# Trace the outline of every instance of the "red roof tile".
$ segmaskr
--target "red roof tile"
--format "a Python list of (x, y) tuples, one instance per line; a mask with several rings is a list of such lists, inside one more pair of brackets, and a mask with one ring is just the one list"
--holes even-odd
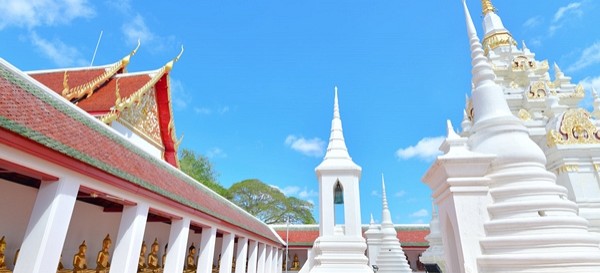
[[(314, 242), (319, 236), (319, 226), (315, 225), (291, 225), (289, 228), (289, 237), (286, 236), (286, 226), (281, 226), (274, 226), (274, 228), (281, 238), (285, 241), (287, 237), (290, 246), (312, 246)], [(429, 228), (426, 226), (412, 226), (396, 225), (397, 237), (403, 246), (427, 246), (428, 243), (424, 236), (429, 235)], [(364, 226), (362, 230), (367, 230)]]

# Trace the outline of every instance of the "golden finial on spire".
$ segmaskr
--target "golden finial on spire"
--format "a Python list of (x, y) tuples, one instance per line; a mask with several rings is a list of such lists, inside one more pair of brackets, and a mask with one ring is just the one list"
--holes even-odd
[(482, 10), (484, 15), (490, 12), (496, 12), (496, 8), (493, 5), (491, 1), (492, 0), (482, 0)]

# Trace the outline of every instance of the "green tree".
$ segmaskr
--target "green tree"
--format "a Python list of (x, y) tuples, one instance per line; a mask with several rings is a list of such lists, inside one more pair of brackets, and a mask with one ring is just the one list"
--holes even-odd
[(227, 199), (231, 199), (231, 196), (228, 190), (219, 183), (216, 178), (217, 174), (208, 158), (200, 154), (196, 154), (194, 151), (186, 149), (181, 149), (179, 155), (179, 162), (180, 170)]
[(314, 205), (306, 201), (293, 197), (287, 197), (280, 190), (270, 186), (257, 179), (249, 179), (234, 184), (228, 189), (232, 197), (230, 200), (251, 214), (260, 219), (267, 224), (286, 223), (286, 219), (289, 217), (290, 223), (301, 224), (311, 224), (316, 222), (311, 212)]

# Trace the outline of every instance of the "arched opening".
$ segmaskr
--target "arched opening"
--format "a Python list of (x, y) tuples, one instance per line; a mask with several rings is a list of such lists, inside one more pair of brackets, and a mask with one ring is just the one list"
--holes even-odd
[(336, 226), (345, 224), (344, 205), (344, 190), (342, 184), (341, 184), (338, 179), (334, 185), (334, 212), (335, 224)]
[(457, 247), (455, 237), (456, 235), (451, 221), (447, 214), (445, 217), (445, 236), (447, 240), (444, 243), (446, 244), (444, 249), (446, 257), (450, 259), (446, 262), (447, 266), (452, 269), (447, 271), (451, 272), (461, 272), (460, 269), (459, 260), (457, 252)]

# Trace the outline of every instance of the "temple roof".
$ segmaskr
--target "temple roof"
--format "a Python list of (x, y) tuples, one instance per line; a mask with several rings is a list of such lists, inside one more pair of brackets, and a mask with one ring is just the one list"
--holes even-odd
[[(52, 91), (4, 61), (0, 59), (0, 135), (0, 143), (4, 143), (36, 155), (51, 158), (52, 162), (128, 191), (132, 191), (172, 206), (181, 207), (197, 216), (238, 228), (276, 243), (282, 242), (270, 227), (166, 162), (152, 156), (131, 143), (122, 136), (99, 121), (58, 96)], [(32, 146), (36, 149), (25, 149)]]
[[(288, 239), (290, 247), (312, 247), (313, 243), (319, 236), (319, 225), (289, 225), (289, 237), (286, 237), (286, 225), (272, 225), (272, 226), (278, 234), (284, 241)], [(394, 225), (397, 232), (397, 237), (400, 241), (402, 247), (410, 246), (417, 247), (427, 247), (428, 243), (425, 238), (429, 233), (429, 229), (428, 225)], [(363, 233), (368, 229), (369, 225), (362, 225)]]
[(152, 142), (164, 149), (163, 156), (165, 160), (174, 166), (178, 166), (177, 159), (176, 143), (170, 99), (170, 89), (168, 75), (173, 65), (179, 58), (181, 54), (161, 68), (155, 70), (132, 73), (126, 73), (125, 69), (131, 58), (136, 52), (137, 48), (119, 61), (108, 65), (90, 67), (34, 71), (26, 72), (32, 77), (48, 87), (56, 93), (73, 102), (79, 107), (107, 124), (117, 120), (122, 112), (133, 105), (140, 103), (142, 97), (154, 89), (156, 99), (158, 123), (160, 130), (160, 135)]

